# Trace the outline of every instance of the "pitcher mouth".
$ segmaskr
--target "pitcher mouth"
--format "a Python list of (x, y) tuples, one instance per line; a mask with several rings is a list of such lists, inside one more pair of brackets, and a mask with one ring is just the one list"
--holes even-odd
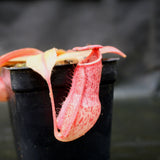
[(78, 66), (88, 66), (92, 65), (101, 61), (102, 57), (101, 53), (98, 58), (99, 59), (94, 60), (91, 62), (82, 62), (78, 63)]

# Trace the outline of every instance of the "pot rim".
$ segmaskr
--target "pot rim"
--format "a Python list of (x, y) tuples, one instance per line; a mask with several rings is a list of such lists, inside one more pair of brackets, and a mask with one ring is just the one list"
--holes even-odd
[[(121, 59), (117, 57), (115, 58), (102, 58), (102, 62), (103, 64), (108, 63), (116, 62), (120, 60)], [(12, 71), (13, 70), (29, 70), (32, 68), (26, 67), (6, 67), (8, 66), (4, 67), (5, 68)], [(63, 66), (67, 67), (72, 66), (77, 64), (64, 64), (62, 65), (57, 65), (53, 68), (65, 67)]]

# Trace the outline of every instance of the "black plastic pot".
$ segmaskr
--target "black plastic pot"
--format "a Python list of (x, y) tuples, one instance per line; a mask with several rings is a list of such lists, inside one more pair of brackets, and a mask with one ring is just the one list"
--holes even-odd
[[(45, 81), (41, 76), (34, 72), (30, 69), (26, 68), (10, 68), (11, 80), (12, 87), (14, 94), (11, 98), (9, 102), (9, 106), (16, 146), (17, 151), (19, 160), (83, 160), (81, 159), (90, 160), (108, 160), (110, 156), (110, 147), (111, 131), (112, 113), (113, 91), (114, 84), (116, 77), (116, 65), (117, 59), (112, 59), (103, 61), (103, 66), (102, 77), (100, 87), (100, 99), (102, 106), (102, 111), (99, 119), (94, 127), (90, 131), (80, 138), (74, 141), (70, 142), (61, 142), (55, 139), (53, 133), (52, 113), (48, 90), (47, 85)], [(75, 66), (71, 65), (67, 65), (63, 66), (55, 66), (52, 76), (52, 81), (56, 108), (59, 109), (60, 105), (64, 99), (67, 94), (68, 82), (70, 80), (69, 76), (73, 70)]]

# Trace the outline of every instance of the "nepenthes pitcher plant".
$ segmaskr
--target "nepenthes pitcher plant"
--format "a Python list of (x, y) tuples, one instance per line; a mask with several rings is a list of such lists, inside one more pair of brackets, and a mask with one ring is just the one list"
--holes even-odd
[[(118, 54), (123, 57), (126, 57), (126, 55), (115, 47), (109, 46), (93, 45), (89, 45), (84, 47), (76, 47), (71, 50), (65, 52), (58, 50), (54, 48), (47, 51), (43, 52), (37, 49), (32, 48), (28, 48), (16, 50), (8, 53), (0, 57), (0, 67), (1, 67), (25, 61), (26, 66), (30, 68), (41, 75), (46, 81), (49, 89), (49, 94), (51, 102), (53, 119), (54, 131), (55, 138), (60, 141), (65, 142), (72, 141), (82, 136), (88, 132), (94, 125), (97, 121), (100, 115), (101, 111), (101, 104), (99, 98), (99, 88), (101, 77), (102, 67), (102, 54), (111, 53)], [(56, 64), (63, 60), (76, 60), (77, 64), (74, 70), (71, 87), (68, 94), (63, 103), (60, 111), (57, 116), (55, 107), (54, 98), (51, 81), (52, 70)], [(2, 92), (0, 94), (0, 101), (7, 101), (9, 97), (8, 90), (7, 88), (11, 88), (9, 76), (5, 74), (2, 69), (0, 81), (0, 88)]]

